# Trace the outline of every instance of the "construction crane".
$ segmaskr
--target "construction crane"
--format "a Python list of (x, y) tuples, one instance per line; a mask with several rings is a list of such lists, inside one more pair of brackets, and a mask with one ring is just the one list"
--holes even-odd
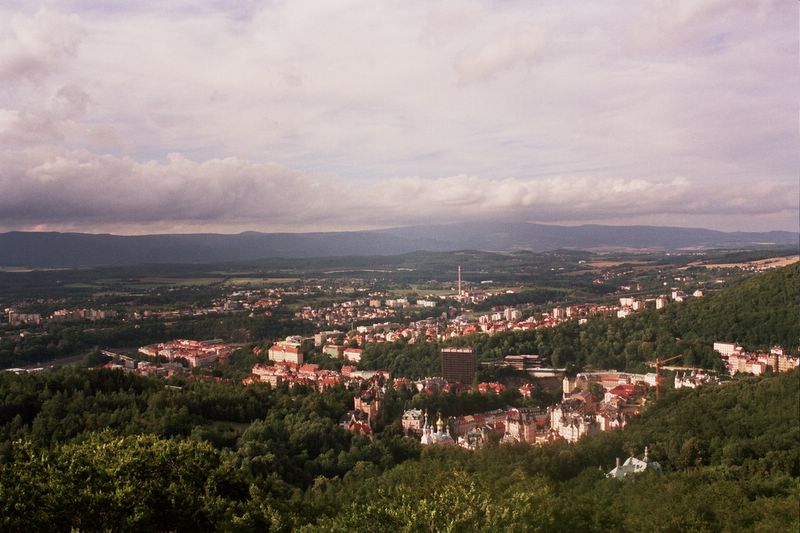
[(656, 359), (655, 363), (650, 363), (655, 365), (656, 383), (656, 400), (660, 399), (660, 369), (663, 364), (670, 361), (684, 357), (680, 354), (664, 359)]

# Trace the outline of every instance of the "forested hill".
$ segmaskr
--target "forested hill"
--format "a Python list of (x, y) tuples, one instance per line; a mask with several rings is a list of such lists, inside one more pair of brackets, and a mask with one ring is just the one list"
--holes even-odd
[(755, 276), (737, 285), (699, 300), (691, 301), (684, 305), (673, 305), (666, 308), (660, 320), (673, 323), (678, 337), (697, 337), (707, 340), (725, 340), (741, 343), (748, 349), (768, 348), (774, 345), (780, 345), (788, 349), (796, 349), (800, 343), (800, 274), (798, 263)]
[(542, 251), (562, 249), (677, 249), (690, 247), (725, 248), (744, 246), (792, 246), (797, 243), (798, 233), (782, 231), (754, 233), (717, 231), (698, 228), (643, 226), (611, 226), (587, 225), (575, 227), (524, 223), (498, 223), (474, 222), (362, 231), (302, 233), (269, 233), (247, 232), (234, 235), (216, 234), (173, 234), (125, 236), (121, 235), (44, 232), (18, 232), (0, 233), (0, 266), (63, 267), (110, 265), (169, 264), (203, 264), (234, 261), (248, 261), (267, 258), (306, 258), (339, 256), (392, 255), (418, 251), (489, 250), (493, 251), (524, 250)]
[[(745, 378), (724, 385), (672, 391), (623, 430), (596, 434), (573, 444), (492, 446), (474, 453), (455, 447), (421, 447), (416, 440), (401, 437), (397, 422), (372, 441), (343, 431), (336, 420), (350, 405), (347, 390), (318, 392), (210, 383), (170, 382), (183, 388), (165, 388), (162, 381), (107, 371), (61, 371), (38, 375), (0, 375), (0, 530), (5, 531), (163, 531), (566, 531), (730, 531), (797, 532), (799, 524), (800, 430), (797, 417), (800, 372)], [(664, 475), (644, 474), (625, 481), (604, 478), (616, 458), (642, 454), (646, 445)]]
[[(523, 446), (488, 448), (473, 454), (459, 450), (426, 449), (420, 461), (407, 462), (382, 475), (348, 489), (346, 481), (339, 488), (346, 501), (351, 500), (345, 511), (321, 520), (322, 531), (366, 531), (380, 529), (396, 531), (611, 531), (628, 532), (655, 531), (748, 531), (781, 532), (797, 531), (800, 525), (797, 502), (800, 495), (800, 427), (797, 416), (800, 393), (797, 370), (787, 374), (762, 379), (752, 378), (722, 386), (676, 391), (623, 430), (598, 434), (572, 445), (563, 443), (534, 448)], [(665, 474), (644, 474), (626, 481), (607, 479), (603, 474), (613, 467), (615, 457), (640, 456), (648, 445), (651, 459), (659, 462)]]

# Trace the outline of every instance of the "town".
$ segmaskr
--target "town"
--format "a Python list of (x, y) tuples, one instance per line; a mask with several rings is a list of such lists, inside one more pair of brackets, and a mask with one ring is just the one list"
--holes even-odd
[[(531, 300), (531, 289), (487, 280), (463, 279), (460, 265), (454, 280), (428, 283), (433, 292), (418, 288), (404, 294), (368, 279), (324, 279), (284, 282), (264, 287), (248, 285), (244, 279), (207, 290), (201, 287), (169, 288), (166, 293), (179, 297), (177, 304), (168, 307), (107, 304), (100, 307), (66, 307), (67, 299), (20, 301), (5, 310), (6, 324), (15, 337), (7, 336), (3, 342), (34, 342), (49, 335), (47, 327), (74, 328), (88, 333), (113, 331), (117, 324), (130, 329), (134, 337), (144, 328), (160, 325), (159, 336), (192, 322), (223, 325), (219, 337), (206, 340), (174, 338), (131, 348), (100, 347), (95, 358), (103, 367), (137, 375), (237, 383), (243, 386), (300, 387), (321, 392), (344, 387), (353, 394), (353, 409), (342, 416), (341, 427), (372, 437), (388, 390), (413, 406), (393, 415), (404, 435), (425, 445), (452, 444), (472, 450), (494, 443), (524, 443), (540, 445), (561, 440), (572, 443), (594, 433), (623, 428), (665, 389), (724, 384), (738, 373), (757, 375), (790, 371), (798, 366), (798, 357), (777, 346), (763, 352), (749, 352), (736, 343), (720, 341), (691, 349), (705, 352), (705, 364), (680, 364), (683, 356), (639, 355), (641, 362), (628, 368), (574, 365), (556, 349), (542, 356), (526, 344), (506, 350), (486, 350), (493, 340), (477, 340), (523, 335), (533, 340), (572, 327), (577, 333), (599, 320), (625, 321), (640, 313), (660, 313), (672, 306), (703, 299), (740, 270), (693, 269), (631, 270), (621, 263), (619, 268), (589, 270), (587, 281), (593, 287), (606, 287), (607, 294), (598, 301), (566, 301), (553, 305), (554, 291), (545, 291), (545, 301)], [(481, 395), (492, 408), (484, 411), (462, 408), (444, 413), (436, 406), (464, 394)], [(266, 342), (253, 338), (248, 329), (257, 321), (284, 320), (283, 337)], [(43, 366), (35, 364), (7, 369), (19, 373), (42, 370)], [(410, 349), (423, 350), (404, 366), (397, 364)], [(581, 258), (572, 267), (579, 270), (589, 265)], [(676, 339), (665, 346), (681, 347), (682, 340)], [(153, 288), (144, 294), (163, 293), (164, 288)], [(382, 356), (382, 350), (397, 354), (388, 359)], [(193, 305), (181, 305), (180, 300), (194, 299)]]
[[(251, 374), (240, 381), (245, 386), (264, 384), (273, 387), (304, 387), (321, 392), (329, 388), (342, 387), (354, 391), (353, 409), (342, 417), (341, 425), (348, 430), (371, 436), (388, 388), (411, 395), (419, 393), (435, 398), (441, 394), (455, 394), (472, 390), (484, 395), (496, 396), (513, 389), (519, 399), (530, 400), (535, 389), (557, 384), (562, 392), (558, 402), (548, 405), (507, 406), (489, 411), (445, 417), (440, 413), (429, 413), (421, 409), (408, 409), (403, 412), (401, 422), (404, 435), (419, 440), (422, 445), (454, 445), (473, 450), (491, 443), (522, 443), (540, 445), (561, 440), (573, 443), (584, 437), (598, 432), (624, 428), (632, 417), (637, 416), (652, 397), (649, 393), (661, 386), (661, 376), (654, 372), (639, 374), (611, 370), (583, 372), (568, 377), (563, 369), (545, 368), (539, 355), (508, 355), (499, 364), (529, 373), (530, 380), (516, 388), (496, 382), (476, 382), (477, 359), (473, 348), (442, 348), (440, 353), (441, 375), (414, 380), (403, 377), (394, 378), (387, 370), (362, 370), (357, 367), (362, 349), (323, 344), (323, 353), (346, 362), (338, 370), (324, 369), (317, 364), (303, 362), (302, 337), (290, 337), (271, 346), (268, 351), (269, 364), (255, 364)], [(231, 349), (218, 340), (206, 341), (178, 340), (141, 347), (138, 353), (156, 361), (163, 357), (164, 363), (138, 360), (107, 352), (115, 360), (104, 367), (142, 375), (167, 377), (186, 374), (188, 368), (207, 366), (230, 356)], [(800, 367), (800, 357), (785, 354), (782, 348), (776, 347), (765, 353), (748, 353), (735, 343), (715, 342), (713, 347), (727, 367), (730, 377), (742, 372), (753, 374), (787, 372)], [(696, 368), (663, 367), (674, 372), (673, 389), (726, 384), (726, 376)], [(318, 344), (342, 332), (321, 332), (314, 337)]]

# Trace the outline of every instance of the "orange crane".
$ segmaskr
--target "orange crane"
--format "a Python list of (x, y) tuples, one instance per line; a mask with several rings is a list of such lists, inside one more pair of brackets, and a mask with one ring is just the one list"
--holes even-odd
[(654, 364), (655, 368), (656, 380), (656, 400), (660, 399), (660, 371), (661, 365), (667, 362), (684, 357), (680, 354), (664, 359), (656, 359)]

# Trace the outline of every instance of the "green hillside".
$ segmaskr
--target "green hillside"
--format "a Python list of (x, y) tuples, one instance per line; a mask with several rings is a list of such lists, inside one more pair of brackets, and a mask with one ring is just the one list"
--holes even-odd
[(572, 320), (553, 328), (533, 331), (500, 333), (490, 337), (479, 335), (453, 342), (473, 346), (483, 360), (499, 359), (508, 354), (536, 353), (549, 358), (554, 366), (561, 367), (571, 365), (581, 368), (613, 368), (621, 370), (646, 370), (642, 363), (656, 358), (684, 354), (683, 364), (722, 369), (719, 355), (712, 350), (713, 342), (720, 340), (740, 343), (748, 349), (767, 349), (778, 344), (795, 353), (800, 343), (800, 275), (797, 264), (786, 267), (754, 276), (736, 285), (703, 298), (681, 303), (672, 303), (661, 310), (649, 309), (635, 313), (624, 319), (613, 317), (592, 317), (583, 326)]
[[(243, 531), (377, 531), (643, 531), (796, 531), (800, 521), (797, 502), (800, 497), (800, 372), (740, 380), (721, 386), (671, 392), (622, 431), (598, 434), (573, 445), (560, 443), (540, 447), (494, 446), (479, 451), (421, 446), (390, 428), (373, 442), (344, 432), (335, 422), (348, 404), (342, 394), (243, 388), (232, 385), (182, 383), (183, 389), (164, 390), (156, 380), (82, 371), (53, 373), (50, 377), (10, 376), (2, 380), (2, 433), (15, 438), (0, 449), (0, 530)], [(641, 453), (646, 445), (665, 474), (646, 474), (623, 482), (604, 478), (616, 458)]]
[[(378, 528), (395, 531), (677, 531), (797, 531), (800, 490), (800, 422), (798, 418), (800, 372), (794, 372), (776, 377), (746, 380), (725, 386), (678, 391), (642, 415), (626, 430), (595, 435), (574, 445), (558, 444), (537, 448), (522, 446), (489, 448), (476, 453), (455, 449), (426, 449), (421, 460), (407, 462), (377, 477), (329, 484), (310, 493), (319, 498), (334, 485), (339, 496), (349, 501), (344, 510), (312, 527), (328, 531), (373, 531)], [(626, 458), (629, 451), (641, 455), (645, 446), (650, 446), (650, 458), (662, 464), (664, 475), (647, 474), (625, 481), (607, 479), (603, 474), (614, 466), (615, 457)]]

